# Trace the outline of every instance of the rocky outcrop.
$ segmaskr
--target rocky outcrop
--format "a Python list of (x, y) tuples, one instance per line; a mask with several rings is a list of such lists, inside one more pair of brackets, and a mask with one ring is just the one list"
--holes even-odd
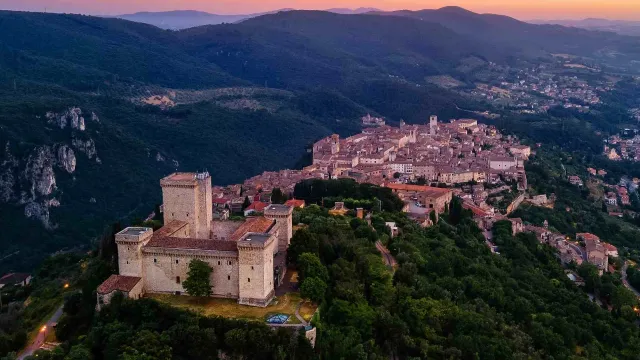
[(40, 147), (37, 147), (34, 152), (28, 157), (26, 167), (23, 173), (23, 177), (27, 182), (31, 184), (31, 192), (30, 196), (33, 200), (39, 196), (50, 195), (56, 188), (56, 181), (53, 167), (56, 163), (52, 148), (48, 146), (44, 146)]
[(157, 153), (156, 157), (156, 161), (159, 162), (164, 162), (165, 160), (164, 156), (163, 156), (159, 153)]
[(73, 149), (66, 145), (63, 145), (58, 148), (57, 155), (58, 165), (65, 170), (70, 174), (74, 172), (76, 168), (76, 158)]
[[(46, 113), (45, 120), (47, 125), (51, 125), (70, 134), (72, 139), (70, 143), (60, 142), (32, 147), (24, 144), (13, 144), (8, 142), (0, 153), (0, 202), (24, 207), (24, 215), (29, 218), (37, 219), (48, 229), (53, 229), (57, 226), (51, 221), (50, 208), (60, 206), (59, 194), (62, 192), (58, 189), (56, 174), (60, 175), (64, 172), (74, 174), (77, 170), (77, 153), (82, 153), (99, 164), (95, 142), (90, 136), (81, 109), (76, 107), (72, 107), (60, 113), (51, 111)], [(91, 113), (91, 122), (99, 123), (100, 121), (95, 113)], [(17, 157), (13, 154), (24, 154)], [(15, 148), (12, 153), (12, 144)]]
[[(72, 107), (62, 113), (48, 112), (46, 114), (47, 123), (56, 125), (62, 129), (63, 129), (69, 125), (72, 129), (76, 129), (80, 131), (85, 131), (86, 127), (85, 120), (82, 116), (82, 110), (76, 107)], [(92, 112), (92, 119), (95, 114)]]

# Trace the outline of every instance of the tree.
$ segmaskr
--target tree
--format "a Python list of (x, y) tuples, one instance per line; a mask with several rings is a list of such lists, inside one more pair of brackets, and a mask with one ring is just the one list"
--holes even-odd
[(319, 251), (319, 242), (316, 236), (307, 229), (303, 228), (295, 232), (291, 240), (291, 243), (287, 252), (287, 260), (289, 264), (297, 263), (298, 258), (301, 254), (306, 253), (310, 253), (317, 254)]
[(297, 261), (299, 272), (299, 277), (301, 281), (307, 278), (315, 277), (320, 279), (326, 282), (328, 279), (328, 272), (325, 266), (321, 262), (318, 256), (314, 254), (310, 253), (304, 253), (299, 256)]
[(246, 196), (244, 201), (242, 205), (242, 209), (243, 211), (252, 204), (251, 203), (251, 202), (248, 196)]
[(397, 172), (396, 171), (393, 175), (394, 179), (397, 179), (401, 177), (401, 173)]
[(210, 277), (213, 270), (206, 262), (197, 259), (193, 259), (189, 264), (188, 276), (186, 280), (183, 281), (183, 286), (189, 295), (194, 296), (211, 296), (212, 292), (212, 286), (210, 282)]
[(316, 277), (311, 277), (305, 279), (302, 284), (300, 289), (300, 293), (303, 298), (309, 299), (318, 304), (322, 303), (327, 288), (327, 284), (322, 280)]
[(271, 195), (271, 202), (275, 204), (284, 204), (288, 199), (288, 197), (278, 188), (274, 188)]

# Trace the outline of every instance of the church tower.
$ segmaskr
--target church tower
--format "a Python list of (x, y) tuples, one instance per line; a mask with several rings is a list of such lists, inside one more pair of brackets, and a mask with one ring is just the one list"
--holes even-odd
[(331, 154), (333, 155), (339, 153), (340, 149), (339, 136), (338, 134), (333, 134), (331, 137)]
[(438, 119), (436, 115), (432, 115), (431, 114), (429, 123), (430, 129), (430, 135), (436, 135), (438, 126)]
[(211, 178), (208, 172), (201, 173), (175, 173), (166, 177), (161, 180), (161, 184), (163, 195), (163, 212), (165, 226), (174, 220), (182, 221), (189, 223), (189, 237), (193, 238), (208, 239), (210, 236), (212, 216), (212, 201)]

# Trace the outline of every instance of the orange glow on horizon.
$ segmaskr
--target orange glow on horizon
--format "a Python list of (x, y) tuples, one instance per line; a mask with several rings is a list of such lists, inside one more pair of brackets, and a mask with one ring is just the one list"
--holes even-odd
[(592, 17), (616, 19), (640, 20), (640, 0), (539, 0), (535, 1), (523, 0), (346, 0), (24, 0), (20, 1), (10, 0), (0, 0), (0, 8), (11, 10), (70, 12), (109, 15), (145, 11), (197, 10), (221, 14), (242, 14), (269, 11), (285, 8), (312, 9), (374, 7), (384, 10), (412, 9), (434, 9), (450, 5), (460, 6), (476, 12), (503, 14), (522, 19), (574, 19)]

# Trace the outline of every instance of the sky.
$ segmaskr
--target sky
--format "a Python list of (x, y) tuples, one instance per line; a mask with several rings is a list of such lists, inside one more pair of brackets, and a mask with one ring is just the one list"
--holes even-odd
[(413, 9), (433, 9), (451, 5), (460, 6), (476, 12), (504, 14), (524, 20), (539, 19), (578, 19), (592, 17), (627, 20), (640, 20), (640, 0), (459, 0), (455, 1), (445, 0), (0, 0), (0, 9), (11, 10), (64, 12), (100, 15), (113, 15), (143, 11), (198, 10), (221, 14), (241, 14), (261, 12), (285, 8), (310, 9), (373, 7), (385, 10)]

